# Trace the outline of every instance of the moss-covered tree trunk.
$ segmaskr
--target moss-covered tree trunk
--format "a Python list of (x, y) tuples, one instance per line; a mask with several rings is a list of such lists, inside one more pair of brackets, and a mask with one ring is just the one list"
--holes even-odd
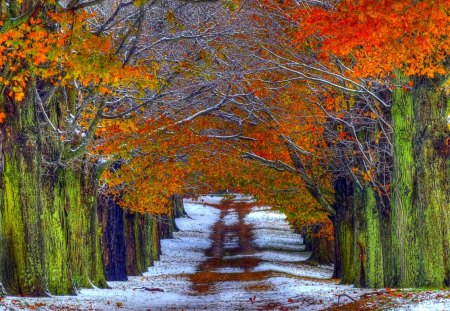
[(363, 185), (363, 189), (355, 184), (354, 199), (354, 235), (353, 239), (354, 263), (355, 264), (354, 271), (355, 277), (354, 282), (357, 287), (370, 287), (374, 288), (383, 287), (384, 283), (383, 252), (381, 237), (380, 214), (380, 208), (374, 190), (368, 185)]
[[(68, 173), (69, 167), (64, 167), (59, 163), (59, 159), (63, 144), (60, 138), (60, 133), (56, 132), (46, 121), (41, 109), (39, 115), (42, 122), (41, 128), (42, 136), (42, 156), (45, 161), (42, 166), (42, 190), (43, 212), (42, 216), (44, 247), (44, 260), (48, 290), (53, 294), (76, 294), (76, 289), (72, 277), (68, 247), (68, 211), (78, 207), (78, 201), (74, 199), (79, 193), (79, 180), (72, 174)], [(63, 101), (62, 95), (58, 93), (52, 97), (47, 106), (46, 115), (57, 128), (60, 128), (62, 120), (60, 105)]]
[(124, 213), (124, 228), (125, 234), (126, 256), (126, 265), (127, 275), (133, 275), (131, 276), (140, 275), (143, 271), (143, 267), (141, 257), (141, 242), (139, 238), (140, 234), (138, 224), (139, 219), (139, 215), (135, 213), (128, 211)]
[(124, 215), (124, 224), (126, 252), (126, 269), (128, 275), (140, 275), (147, 270), (149, 266), (153, 265), (154, 260), (158, 259), (160, 250), (159, 241), (160, 238), (156, 219), (152, 215), (127, 212)]
[(68, 198), (71, 207), (68, 211), (69, 243), (69, 257), (72, 276), (77, 287), (92, 287), (93, 285), (99, 287), (107, 287), (106, 280), (104, 276), (103, 269), (102, 253), (100, 247), (100, 229), (98, 221), (97, 208), (97, 176), (96, 167), (92, 164), (85, 161), (83, 167), (77, 171), (71, 171), (66, 174), (73, 174), (72, 176), (68, 176), (69, 180), (73, 180), (75, 184), (67, 185), (69, 193)]
[(368, 185), (363, 185), (363, 188), (349, 179), (343, 178), (339, 178), (335, 183), (336, 197), (336, 215), (333, 219), (335, 230), (335, 268), (333, 277), (340, 278), (343, 284), (353, 284), (359, 287), (383, 287), (384, 281), (383, 251), (381, 217), (381, 210), (379, 202), (373, 189)]
[(392, 220), (392, 264), (389, 268), (390, 282), (387, 286), (413, 287), (441, 287), (448, 283), (449, 259), (449, 234), (450, 222), (448, 142), (449, 134), (446, 121), (449, 111), (449, 100), (444, 89), (439, 86), (440, 80), (416, 79), (413, 91), (407, 91), (397, 89), (394, 93), (394, 101), (392, 109), (392, 115), (394, 135), (392, 194), (391, 200)]
[(44, 229), (44, 246), (46, 275), (48, 288), (52, 294), (73, 294), (77, 292), (73, 281), (70, 266), (68, 247), (68, 231), (67, 210), (73, 208), (78, 208), (70, 205), (66, 197), (66, 191), (77, 191), (67, 187), (72, 185), (74, 181), (70, 182), (70, 176), (67, 176), (66, 171), (60, 167), (45, 167), (46, 174), (43, 180), (43, 195), (42, 197), (44, 205), (42, 221)]
[[(75, 96), (63, 96), (64, 91), (60, 89), (53, 92), (46, 106), (46, 116), (40, 109), (40, 114), (42, 122), (41, 129), (45, 133), (42, 137), (42, 155), (45, 160), (43, 164), (42, 198), (44, 203), (43, 216), (45, 265), (47, 274), (48, 289), (53, 294), (71, 294), (76, 293), (76, 287), (92, 287), (92, 285), (105, 288), (106, 284), (104, 279), (101, 258), (99, 251), (99, 236), (97, 218), (97, 165), (77, 156), (76, 161), (63, 161), (63, 157), (71, 146), (61, 141), (59, 133), (53, 127), (64, 128), (64, 121), (63, 107), (69, 107), (75, 115)], [(52, 126), (48, 125), (47, 118), (51, 121)]]
[(154, 264), (154, 261), (159, 259), (160, 251), (160, 239), (158, 233), (156, 219), (151, 215), (145, 214), (140, 224), (141, 228), (142, 235), (143, 255), (143, 261), (145, 269), (146, 269)]
[(1, 247), (0, 280), (9, 293), (18, 295), (39, 296), (48, 294), (45, 276), (44, 253), (41, 215), (42, 217), (41, 178), (41, 143), (37, 125), (38, 119), (34, 104), (34, 89), (30, 87), (25, 100), (19, 105), (9, 102), (3, 102), (6, 110), (10, 115), (3, 130), (2, 153), (2, 201), (0, 207)]
[(354, 268), (353, 235), (353, 184), (348, 178), (340, 177), (334, 182), (335, 194), (335, 204), (334, 206), (336, 213), (331, 219), (334, 225), (335, 235), (335, 253), (333, 278), (339, 278), (343, 284), (353, 284), (355, 275)]
[(99, 236), (100, 238), (99, 226), (97, 222), (96, 180), (89, 171), (85, 172), (79, 167), (69, 168), (51, 167), (47, 169), (46, 177), (43, 183), (43, 196), (44, 206), (43, 217), (46, 273), (49, 291), (53, 294), (70, 294), (76, 293), (76, 287), (90, 287), (94, 285), (98, 287), (107, 287), (103, 272), (103, 265), (100, 251)]
[(124, 212), (124, 229), (126, 265), (126, 270), (128, 275), (139, 275), (146, 271), (148, 267), (152, 265), (154, 261), (158, 259), (160, 254), (160, 239), (169, 238), (173, 238), (173, 232), (177, 231), (175, 220), (175, 214), (179, 217), (185, 215), (183, 200), (181, 196), (175, 195), (170, 199), (171, 209), (171, 213), (169, 214), (155, 216), (147, 214), (142, 214), (129, 211)]

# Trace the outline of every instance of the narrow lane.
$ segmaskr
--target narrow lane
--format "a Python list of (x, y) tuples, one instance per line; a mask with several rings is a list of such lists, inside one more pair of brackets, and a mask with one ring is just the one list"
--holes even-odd
[[(217, 291), (215, 284), (219, 282), (240, 282), (261, 281), (267, 278), (269, 271), (263, 271), (258, 272), (252, 271), (260, 264), (261, 259), (255, 255), (257, 251), (253, 242), (254, 238), (252, 225), (244, 221), (245, 217), (254, 205), (248, 202), (240, 202), (227, 201), (215, 206), (221, 210), (220, 217), (213, 227), (211, 236), (212, 246), (204, 252), (208, 259), (199, 265), (198, 271), (189, 278), (192, 283), (192, 288), (196, 293), (209, 294)], [(269, 284), (265, 284), (260, 287), (263, 288), (269, 286)]]
[[(211, 246), (205, 250), (206, 259), (197, 267), (197, 271), (189, 276), (190, 284), (190, 295), (204, 298), (204, 301), (214, 301), (214, 297), (234, 297), (227, 302), (220, 299), (218, 303), (213, 303), (215, 309), (223, 310), (227, 308), (235, 310), (278, 310), (321, 309), (323, 300), (314, 293), (304, 292), (304, 297), (299, 297), (295, 292), (295, 284), (302, 285), (312, 285), (305, 282), (324, 282), (326, 287), (335, 286), (334, 281), (325, 280), (331, 276), (331, 269), (317, 268), (305, 265), (304, 261), (309, 257), (309, 253), (305, 252), (302, 237), (294, 232), (285, 221), (284, 215), (265, 208), (258, 208), (253, 201), (243, 199), (239, 200), (225, 200), (217, 204), (210, 205), (220, 210), (219, 218), (213, 226), (210, 238), (212, 242)], [(194, 309), (201, 308), (210, 309), (202, 305), (191, 305)]]

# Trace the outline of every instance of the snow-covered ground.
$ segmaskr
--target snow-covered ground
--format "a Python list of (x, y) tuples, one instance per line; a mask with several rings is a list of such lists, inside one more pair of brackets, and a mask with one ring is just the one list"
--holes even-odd
[[(7, 297), (0, 304), (0, 310), (36, 309), (41, 310), (238, 310), (319, 310), (336, 306), (339, 296), (344, 294), (354, 298), (373, 291), (356, 289), (350, 286), (343, 286), (330, 279), (332, 271), (328, 268), (313, 267), (303, 264), (309, 254), (304, 252), (301, 237), (292, 231), (282, 214), (265, 207), (250, 207), (250, 198), (239, 196), (235, 201), (237, 205), (230, 204), (223, 207), (220, 203), (221, 197), (202, 197), (197, 200), (184, 201), (188, 217), (175, 220), (181, 231), (174, 233), (174, 239), (162, 240), (162, 258), (141, 277), (130, 277), (128, 282), (109, 282), (111, 289), (82, 289), (78, 296), (59, 296), (48, 298), (27, 298)], [(398, 303), (388, 305), (395, 310), (448, 310), (449, 296), (444, 297), (436, 294), (422, 294), (423, 297), (432, 297), (434, 302), (430, 303), (426, 298), (414, 303), (396, 298)], [(366, 306), (377, 307), (377, 300), (367, 302)], [(346, 296), (341, 296), (341, 302), (351, 302)]]

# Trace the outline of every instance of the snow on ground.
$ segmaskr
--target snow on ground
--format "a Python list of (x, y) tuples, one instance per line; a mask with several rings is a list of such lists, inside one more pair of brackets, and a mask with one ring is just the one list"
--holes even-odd
[(286, 221), (286, 216), (278, 211), (271, 210), (267, 207), (255, 207), (245, 218), (245, 222), (252, 225), (254, 229), (254, 242), (257, 247), (261, 249), (269, 249), (267, 250), (275, 249), (295, 252), (297, 255), (304, 250), (303, 239), (298, 234), (294, 233), (290, 226)]
[[(305, 261), (309, 258), (310, 254), (309, 252), (294, 252), (270, 251), (266, 251), (262, 250), (255, 254), (249, 255), (244, 255), (224, 256), (224, 258), (229, 259), (235, 259), (249, 257), (249, 256), (258, 258), (264, 261), (288, 262), (300, 262)], [(331, 267), (322, 267), (329, 270)]]
[[(220, 213), (217, 209), (201, 204), (185, 203), (185, 208), (190, 218), (182, 218), (175, 220), (180, 231), (174, 233), (174, 239), (161, 240), (162, 254), (159, 260), (142, 277), (129, 277), (129, 282), (107, 282), (112, 289), (81, 289), (79, 296), (55, 296), (51, 298), (28, 298), (6, 297), (0, 306), (0, 310), (16, 310), (22, 307), (26, 309), (27, 305), (35, 309), (36, 304), (41, 305), (36, 309), (43, 310), (56, 310), (66, 307), (72, 310), (145, 310), (157, 308), (166, 309), (165, 306), (171, 306), (175, 309), (188, 300), (187, 294), (190, 290), (190, 285), (186, 275), (194, 273), (198, 265), (204, 258), (204, 250), (211, 246), (211, 242), (209, 238), (211, 231), (210, 227), (217, 221)], [(213, 202), (221, 202), (217, 198), (207, 197), (204, 201)], [(164, 292), (153, 292), (148, 290), (164, 290)]]
[(223, 220), (222, 218), (223, 223), (227, 226), (230, 226), (238, 223), (238, 215), (235, 209), (230, 209), (228, 214), (224, 216)]
[(332, 270), (313, 267), (314, 266), (305, 265), (300, 268), (298, 264), (281, 263), (274, 261), (277, 263), (262, 263), (252, 270), (255, 271), (273, 271), (285, 273), (295, 276), (299, 276), (304, 277), (320, 279), (330, 279), (333, 273)]
[(185, 204), (187, 203), (198, 204), (202, 204), (204, 203), (210, 205), (219, 205), (223, 198), (223, 196), (217, 195), (210, 195), (208, 196), (201, 196), (196, 199), (186, 199), (184, 200)]
[[(286, 222), (283, 214), (265, 208), (253, 208), (244, 219), (245, 224), (249, 224), (254, 236), (254, 254), (231, 253), (235, 256), (207, 257), (204, 251), (214, 246), (210, 237), (215, 222), (221, 222), (223, 226), (237, 226), (238, 218), (236, 211), (231, 207), (226, 211), (217, 209), (210, 205), (219, 206), (221, 197), (202, 197), (198, 200), (185, 200), (185, 207), (189, 217), (176, 220), (179, 232), (174, 233), (174, 239), (162, 240), (162, 258), (142, 276), (129, 278), (129, 282), (109, 282), (111, 289), (82, 289), (79, 296), (63, 296), (47, 298), (29, 298), (7, 297), (0, 304), (0, 310), (36, 309), (41, 310), (213, 310), (281, 310), (320, 310), (336, 305), (339, 296), (344, 294), (356, 298), (373, 290), (356, 289), (351, 286), (338, 285), (336, 281), (328, 279), (333, 271), (328, 267), (313, 267), (303, 264), (310, 254), (303, 251), (301, 237), (292, 230)], [(409, 300), (399, 301), (387, 308), (393, 310), (449, 310), (450, 296), (448, 292), (444, 295), (434, 293), (417, 294), (422, 298), (413, 303)], [(239, 235), (223, 234), (222, 248), (236, 247)], [(197, 271), (199, 267), (207, 267), (206, 263), (216, 260), (226, 264), (205, 271)], [(241, 202), (251, 202), (251, 198), (241, 196), (237, 199)], [(348, 298), (341, 296), (341, 302), (350, 303)], [(377, 301), (370, 302), (372, 307), (377, 305)]]
[[(264, 208), (254, 209), (244, 220), (253, 226), (255, 239), (254, 243), (259, 252), (250, 256), (261, 262), (254, 268), (249, 270), (241, 267), (220, 267), (206, 275), (216, 274), (223, 278), (216, 279), (207, 293), (198, 292), (191, 282), (200, 264), (206, 260), (205, 252), (212, 244), (210, 237), (213, 224), (217, 221), (221, 221), (227, 226), (235, 225), (238, 220), (236, 211), (231, 209), (219, 220), (220, 211), (208, 204), (220, 204), (220, 197), (202, 197), (196, 202), (192, 200), (184, 202), (188, 217), (175, 220), (180, 231), (174, 234), (174, 239), (162, 240), (162, 258), (141, 277), (130, 277), (128, 282), (109, 282), (111, 289), (81, 289), (80, 295), (36, 299), (28, 298), (7, 297), (1, 310), (15, 310), (20, 306), (26, 309), (26, 305), (41, 310), (174, 310), (241, 310), (276, 309), (284, 304), (292, 310), (318, 310), (336, 301), (336, 295), (350, 290), (352, 288), (340, 286), (333, 282), (319, 280), (331, 276), (330, 270), (311, 267), (300, 263), (309, 257), (309, 253), (302, 252), (301, 237), (293, 232), (285, 221), (285, 215)], [(237, 247), (239, 237), (231, 233), (224, 234), (223, 249)], [(236, 259), (244, 260), (248, 255), (223, 256), (224, 261)], [(238, 198), (241, 202), (251, 202), (250, 198), (242, 196)], [(247, 280), (240, 281), (240, 274), (253, 277)], [(253, 279), (254, 275), (263, 277)]]
[(144, 273), (144, 276), (152, 276), (172, 274), (190, 273), (194, 273), (198, 265), (204, 258), (204, 250), (211, 246), (211, 242), (209, 238), (211, 227), (217, 220), (220, 212), (216, 209), (209, 206), (202, 206), (201, 204), (185, 203), (185, 209), (191, 219), (187, 217), (177, 219), (176, 223), (181, 232), (174, 232), (174, 239), (167, 239), (161, 240), (161, 249), (162, 253), (159, 261), (156, 261), (153, 267), (150, 267), (148, 272)]

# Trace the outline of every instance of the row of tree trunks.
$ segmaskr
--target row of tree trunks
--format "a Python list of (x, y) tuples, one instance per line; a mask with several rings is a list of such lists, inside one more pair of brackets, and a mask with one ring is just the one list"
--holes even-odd
[(164, 215), (160, 215), (156, 216), (158, 232), (161, 239), (168, 239), (173, 238), (173, 232), (175, 232), (178, 230), (174, 221), (174, 217), (173, 215), (163, 214)]
[(160, 251), (160, 239), (167, 238), (171, 238), (175, 229), (174, 222), (175, 216), (180, 217), (186, 215), (184, 209), (183, 201), (181, 196), (172, 196), (177, 198), (171, 201), (173, 211), (173, 215), (160, 215), (156, 216), (147, 214), (142, 214), (122, 209), (114, 198), (109, 195), (104, 195), (101, 199), (98, 208), (98, 213), (102, 231), (101, 247), (103, 258), (105, 275), (108, 281), (127, 280), (127, 276), (141, 275), (144, 272), (152, 265), (154, 261), (159, 259)]
[(380, 205), (373, 189), (367, 185), (357, 185), (350, 179), (340, 178), (335, 182), (336, 196), (336, 215), (333, 219), (335, 230), (335, 263), (334, 278), (340, 278), (342, 283), (347, 284), (353, 284), (360, 287), (382, 287), (384, 283), (383, 262), (383, 246), (381, 234), (382, 230), (381, 225)]
[(44, 134), (39, 130), (40, 114), (36, 111), (34, 85), (31, 85), (25, 101), (18, 106), (9, 101), (7, 112), (13, 115), (2, 129), (1, 169), (0, 228), (0, 267), (0, 281), (8, 293), (17, 295), (40, 296), (50, 294), (74, 294), (77, 286), (94, 286), (102, 287), (106, 285), (101, 264), (98, 227), (96, 223), (96, 200), (97, 180), (95, 176), (95, 165), (84, 161), (82, 166), (66, 167), (52, 163), (53, 150), (50, 136)]
[(170, 203), (172, 206), (171, 211), (173, 212), (170, 214), (165, 214), (156, 216), (157, 220), (157, 226), (160, 238), (163, 239), (169, 238), (173, 238), (173, 232), (179, 231), (176, 225), (175, 219), (182, 217), (186, 215), (184, 208), (183, 199), (181, 195), (175, 194), (176, 195), (171, 195), (170, 199)]
[(450, 148), (449, 127), (446, 120), (450, 112), (450, 100), (443, 88), (438, 88), (439, 80), (421, 79), (412, 90), (407, 91), (400, 89), (394, 90), (393, 105), (391, 112), (393, 130), (393, 165), (390, 198), (380, 198), (369, 183), (361, 184), (349, 178), (338, 178), (334, 185), (336, 200), (335, 206), (336, 214), (332, 219), (335, 227), (335, 266), (334, 277), (341, 278), (342, 283), (365, 287), (435, 287), (439, 288), (450, 285), (450, 168), (449, 163)]
[[(100, 238), (102, 237), (97, 210), (97, 194), (99, 167), (84, 158), (79, 159), (74, 163), (63, 165), (57, 161), (61, 153), (59, 135), (55, 133), (44, 132), (41, 126), (42, 116), (36, 107), (36, 85), (30, 84), (26, 98), (22, 103), (16, 104), (3, 96), (1, 103), (7, 113), (12, 115), (1, 128), (0, 164), (0, 283), (9, 295), (44, 296), (51, 294), (75, 294), (78, 287), (107, 287), (103, 266), (105, 253), (101, 248)], [(123, 212), (114, 210), (115, 215), (122, 213), (122, 217), (108, 216), (112, 223), (123, 227), (123, 246), (109, 240), (112, 248), (122, 248), (128, 261), (125, 265), (125, 271), (107, 269), (110, 279), (124, 279), (127, 274), (140, 274), (159, 256), (159, 246), (160, 230), (154, 217)], [(57, 98), (48, 109), (48, 117), (58, 126), (59, 110), (57, 102), (62, 100)], [(174, 214), (181, 215), (183, 208), (179, 206), (182, 198), (178, 197), (173, 201), (177, 204)], [(168, 220), (168, 235), (175, 229), (173, 218), (171, 215)]]

